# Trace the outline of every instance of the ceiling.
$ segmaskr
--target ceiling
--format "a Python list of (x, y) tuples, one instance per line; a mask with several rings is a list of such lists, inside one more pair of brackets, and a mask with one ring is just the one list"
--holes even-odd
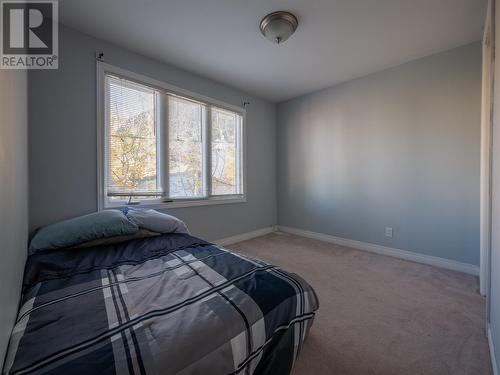
[[(99, 38), (193, 72), (263, 98), (278, 102), (441, 51), (481, 39), (486, 0), (175, 0), (61, 0), (60, 5), (60, 19), (61, 23)], [(263, 16), (275, 10), (289, 10), (299, 18), (299, 26), (295, 34), (283, 45), (274, 45), (261, 35), (258, 26)]]

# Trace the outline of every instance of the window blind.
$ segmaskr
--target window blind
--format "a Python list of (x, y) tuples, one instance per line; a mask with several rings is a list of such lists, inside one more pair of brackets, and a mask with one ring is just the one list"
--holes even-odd
[(106, 75), (105, 79), (106, 101), (106, 123), (107, 135), (106, 139), (107, 173), (107, 196), (112, 197), (135, 196), (133, 197), (157, 197), (163, 194), (158, 164), (159, 145), (156, 109), (156, 97), (158, 93), (153, 89), (143, 85), (111, 75)]

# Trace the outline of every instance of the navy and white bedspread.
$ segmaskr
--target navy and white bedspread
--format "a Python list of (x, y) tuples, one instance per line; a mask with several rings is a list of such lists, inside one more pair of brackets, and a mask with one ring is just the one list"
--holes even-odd
[(42, 373), (47, 374), (203, 374), (289, 374), (312, 324), (318, 301), (313, 289), (297, 275), (288, 273), (274, 266), (239, 255), (207, 242), (184, 234), (169, 234), (115, 245), (84, 249), (72, 249), (53, 251), (31, 256), (26, 265), (22, 302), (17, 321), (13, 331), (4, 368), (6, 374)]

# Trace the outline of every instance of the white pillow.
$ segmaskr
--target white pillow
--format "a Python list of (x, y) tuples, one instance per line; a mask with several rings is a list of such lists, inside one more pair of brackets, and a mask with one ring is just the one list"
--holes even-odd
[(139, 227), (155, 232), (162, 233), (183, 233), (190, 234), (185, 223), (176, 217), (150, 209), (129, 209), (126, 215), (128, 219)]

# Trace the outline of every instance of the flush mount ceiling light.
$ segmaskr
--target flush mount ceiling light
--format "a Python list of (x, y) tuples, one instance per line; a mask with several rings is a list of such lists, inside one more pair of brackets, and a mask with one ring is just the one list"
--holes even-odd
[(264, 17), (260, 23), (260, 29), (263, 35), (268, 39), (274, 43), (280, 44), (286, 41), (296, 30), (298, 25), (298, 21), (296, 17), (292, 14), (288, 12), (284, 11), (279, 11), (268, 14)]

